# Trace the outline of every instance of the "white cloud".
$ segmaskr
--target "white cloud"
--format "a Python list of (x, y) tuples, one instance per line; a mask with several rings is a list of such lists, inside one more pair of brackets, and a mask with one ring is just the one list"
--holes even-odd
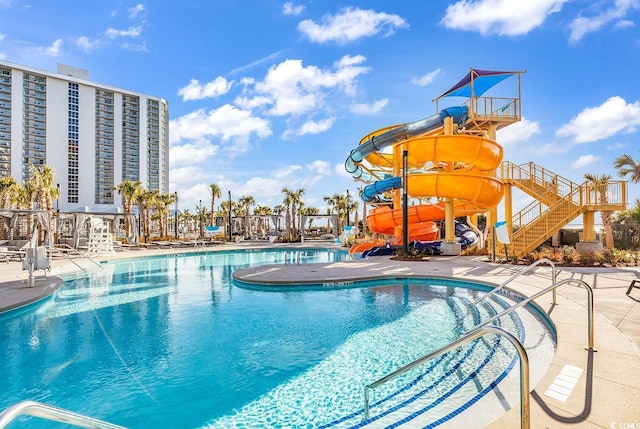
[[(583, 38), (586, 34), (597, 31), (610, 22), (617, 20), (625, 16), (630, 9), (635, 9), (640, 8), (640, 6), (636, 0), (616, 0), (613, 7), (609, 9), (596, 14), (590, 17), (580, 16), (574, 19), (570, 24), (571, 32), (569, 40), (572, 44)], [(618, 26), (622, 27), (629, 26), (629, 21), (619, 21)]]
[(142, 26), (133, 26), (126, 30), (120, 30), (109, 28), (105, 31), (105, 34), (108, 38), (113, 39), (120, 37), (129, 37), (134, 38), (139, 36), (142, 32)]
[(251, 195), (258, 196), (261, 198), (268, 198), (282, 195), (281, 190), (286, 184), (276, 179), (260, 177), (252, 177), (245, 182), (241, 187), (243, 195)]
[(432, 83), (436, 77), (440, 74), (441, 70), (442, 69), (437, 69), (424, 75), (420, 77), (414, 78), (411, 79), (411, 82), (419, 86), (426, 86)]
[[(356, 95), (356, 78), (360, 75), (368, 72), (369, 68), (358, 65), (366, 59), (361, 56), (346, 56), (334, 63), (333, 69), (323, 70), (315, 66), (303, 66), (302, 61), (289, 59), (270, 68), (264, 80), (260, 82), (246, 82), (246, 98), (238, 100), (245, 106), (258, 104), (267, 106), (267, 98), (269, 107), (268, 113), (275, 116), (298, 115), (317, 110), (323, 104), (323, 100), (329, 95), (328, 90), (338, 91), (346, 95)], [(256, 103), (254, 97), (259, 97), (259, 103)]]
[(231, 156), (233, 151), (242, 152), (247, 149), (249, 140), (252, 135), (256, 135), (260, 138), (266, 138), (272, 134), (268, 121), (251, 115), (251, 111), (241, 110), (228, 104), (207, 112), (203, 109), (199, 109), (188, 114), (177, 118), (170, 122), (170, 140), (172, 144), (178, 144), (183, 140), (197, 140), (210, 137), (218, 138), (224, 141), (232, 141), (232, 147), (225, 148)]
[(56, 39), (51, 46), (47, 47), (41, 47), (37, 49), (45, 55), (53, 57), (57, 57), (60, 56), (61, 52), (62, 42), (63, 44), (62, 39)]
[(353, 56), (349, 55), (346, 55), (334, 62), (334, 67), (339, 69), (360, 64), (366, 61), (366, 57), (362, 55), (357, 55)]
[(588, 166), (599, 162), (602, 158), (598, 156), (588, 154), (581, 156), (575, 161), (571, 164), (571, 168), (575, 170), (583, 169), (583, 168)]
[(271, 176), (275, 177), (280, 179), (292, 176), (294, 172), (302, 170), (302, 167), (299, 165), (291, 165), (272, 171)]
[(311, 163), (306, 165), (306, 168), (312, 171), (314, 171), (322, 175), (329, 175), (333, 174), (331, 172), (330, 163), (325, 161), (320, 160), (316, 160)]
[[(232, 70), (227, 74), (233, 75), (265, 65), (272, 63), (276, 59), (282, 56), (286, 51), (286, 49), (272, 53), (260, 59), (245, 65), (236, 68)], [(249, 78), (243, 78), (246, 79), (251, 79)]]
[(336, 118), (332, 117), (318, 121), (309, 120), (304, 123), (297, 131), (297, 135), (300, 136), (307, 134), (318, 134), (326, 131), (330, 129), (334, 123)]
[(198, 162), (204, 162), (208, 157), (213, 156), (218, 152), (220, 146), (212, 144), (209, 140), (202, 138), (198, 140), (180, 145), (175, 145), (170, 148), (170, 153), (171, 167), (173, 168), (185, 165), (189, 165)]
[(238, 107), (251, 110), (260, 107), (268, 105), (271, 103), (271, 98), (264, 96), (257, 96), (255, 97), (238, 97), (234, 100), (234, 104)]
[(620, 132), (635, 132), (638, 125), (640, 125), (640, 100), (633, 103), (628, 103), (622, 98), (618, 96), (614, 96), (607, 99), (601, 106), (586, 108), (576, 116), (572, 118), (570, 122), (564, 125), (556, 131), (556, 136), (571, 138), (574, 143), (586, 143), (608, 138)]
[(324, 177), (323, 175), (315, 175), (317, 176), (307, 177), (301, 180), (300, 185), (301, 188), (308, 189), (314, 186), (320, 182)]
[(613, 27), (623, 29), (633, 27), (635, 26), (635, 23), (633, 21), (627, 20), (620, 20)]
[(476, 31), (483, 35), (494, 34), (513, 36), (525, 34), (540, 26), (549, 15), (560, 11), (564, 3), (570, 0), (522, 0), (518, 1), (508, 0), (461, 0), (448, 6), (441, 22), (446, 27), (457, 30)]
[(6, 34), (2, 33), (0, 33), (0, 42), (1, 42), (6, 38)]
[(207, 175), (199, 168), (194, 166), (185, 166), (187, 167), (175, 168), (171, 168), (170, 173), (171, 181), (178, 185), (193, 183), (195, 181), (206, 179)]
[(373, 36), (382, 32), (386, 36), (391, 36), (397, 29), (409, 27), (406, 21), (399, 16), (394, 14), (380, 13), (370, 10), (364, 10), (352, 7), (344, 8), (340, 13), (333, 15), (325, 15), (322, 19), (322, 23), (318, 24), (311, 20), (304, 20), (298, 24), (298, 30), (312, 41), (321, 43), (332, 42), (340, 44), (345, 44), (359, 39), (365, 37)]
[(129, 17), (129, 19), (133, 19), (140, 15), (140, 14), (144, 12), (145, 8), (146, 7), (142, 4), (137, 4), (137, 5), (128, 9)]
[(521, 121), (510, 125), (497, 131), (497, 141), (503, 146), (513, 145), (519, 142), (524, 142), (534, 135), (542, 133), (538, 122), (533, 122), (523, 117), (522, 117)]
[(627, 143), (619, 142), (613, 142), (615, 143), (608, 144), (606, 147), (607, 150), (619, 151), (626, 148), (629, 145)]
[(295, 5), (291, 2), (286, 2), (283, 6), (283, 13), (284, 15), (293, 16), (297, 16), (301, 14), (304, 10), (306, 8), (302, 5)]
[(202, 85), (195, 79), (191, 79), (188, 85), (178, 90), (178, 95), (182, 96), (183, 101), (196, 100), (207, 98), (217, 97), (225, 94), (232, 88), (233, 81), (227, 81), (224, 77), (218, 76), (214, 80)]
[(352, 113), (356, 114), (367, 115), (372, 115), (378, 113), (388, 105), (389, 99), (385, 98), (376, 101), (371, 104), (360, 103), (351, 105), (349, 109)]
[(90, 52), (95, 49), (96, 49), (99, 44), (98, 40), (91, 41), (88, 37), (84, 36), (81, 36), (76, 39), (76, 44), (82, 51), (86, 52)]
[[(346, 171), (344, 163), (339, 163), (334, 166), (334, 173), (339, 176), (347, 178), (352, 179), (352, 176)], [(345, 155), (345, 159), (346, 161), (346, 157)]]

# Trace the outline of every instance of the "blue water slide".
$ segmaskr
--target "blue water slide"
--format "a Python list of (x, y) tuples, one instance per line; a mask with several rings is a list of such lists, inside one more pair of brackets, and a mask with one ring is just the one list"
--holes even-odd
[(379, 194), (381, 194), (390, 190), (399, 188), (402, 186), (401, 177), (390, 177), (385, 179), (378, 181), (366, 186), (363, 190), (361, 197), (364, 202), (368, 203), (378, 199)]
[(429, 132), (443, 126), (445, 118), (452, 117), (455, 124), (464, 124), (468, 116), (468, 110), (467, 106), (457, 106), (444, 109), (437, 114), (427, 118), (411, 123), (400, 125), (379, 135), (375, 136), (361, 144), (351, 152), (345, 163), (345, 168), (347, 172), (351, 174), (354, 179), (368, 182), (372, 182), (376, 180), (371, 174), (363, 170), (360, 164), (365, 157), (397, 142), (419, 135)]

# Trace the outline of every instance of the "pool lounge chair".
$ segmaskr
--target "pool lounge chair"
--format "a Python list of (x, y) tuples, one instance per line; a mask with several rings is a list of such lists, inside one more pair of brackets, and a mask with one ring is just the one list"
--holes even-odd
[[(5, 259), (5, 262), (10, 262), (10, 260), (15, 260), (22, 261), (26, 256), (27, 250), (30, 244), (28, 241), (18, 249), (2, 246), (0, 246), (0, 259)], [(2, 244), (9, 243), (6, 239)]]

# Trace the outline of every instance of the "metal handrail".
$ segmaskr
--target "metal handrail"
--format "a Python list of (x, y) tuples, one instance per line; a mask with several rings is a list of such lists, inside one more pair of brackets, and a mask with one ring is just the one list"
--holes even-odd
[(22, 415), (28, 415), (52, 421), (54, 421), (91, 429), (125, 429), (124, 427), (103, 421), (67, 410), (46, 404), (33, 401), (24, 401), (13, 405), (8, 408), (0, 414), (0, 429), (4, 428), (18, 417)]
[[(488, 324), (504, 316), (525, 305), (544, 294), (557, 288), (565, 284), (574, 283), (584, 286), (587, 291), (588, 333), (588, 343), (587, 350), (593, 352), (597, 351), (594, 347), (594, 330), (593, 317), (594, 309), (592, 288), (584, 281), (577, 279), (565, 279), (550, 286), (525, 299), (483, 322), (470, 330), (459, 339), (396, 370), (384, 377), (371, 384), (365, 386), (365, 409), (364, 407), (365, 420), (368, 419), (369, 411), (369, 390), (379, 386), (405, 373), (415, 367), (435, 357), (439, 356), (472, 340), (486, 334), (486, 330), (501, 331), (505, 330), (496, 326), (485, 326)], [(522, 379), (523, 375), (522, 360), (522, 355), (518, 346), (516, 346), (521, 357), (521, 424), (523, 428), (529, 428), (529, 413), (526, 409), (527, 421), (525, 425), (524, 418), (525, 410), (522, 409), (522, 405), (524, 398), (522, 394)], [(527, 361), (527, 391), (528, 393), (528, 359)], [(514, 336), (505, 331), (509, 335), (522, 346)], [(528, 408), (528, 395), (525, 394)], [(511, 337), (507, 336), (512, 343)], [(526, 351), (524, 355), (526, 358)]]
[(423, 363), (464, 345), (478, 338), (491, 333), (503, 336), (513, 344), (519, 354), (520, 366), (520, 400), (521, 428), (530, 429), (530, 408), (529, 385), (529, 362), (527, 353), (524, 347), (513, 335), (502, 328), (497, 326), (486, 326), (476, 331), (472, 332), (449, 344), (429, 354), (418, 359), (407, 365), (364, 387), (364, 418), (366, 421), (369, 417), (369, 391), (403, 374), (417, 366)]
[[(547, 263), (552, 266), (552, 284), (556, 284), (557, 275), (557, 271), (555, 263), (551, 260), (547, 258), (541, 258), (533, 263), (522, 270), (518, 272), (498, 286), (482, 297), (473, 303), (474, 306), (496, 293), (500, 290), (505, 286), (510, 283), (518, 277), (537, 266), (543, 263)], [(553, 288), (553, 303), (556, 304), (556, 292)]]
[[(61, 255), (67, 259), (75, 265), (86, 273), (89, 273), (81, 265), (77, 263), (70, 257), (69, 253), (72, 252), (80, 257), (85, 258), (100, 268), (103, 268), (101, 264), (88, 256), (83, 254), (76, 249), (68, 245), (64, 244), (59, 244), (48, 248), (49, 251), (58, 255)], [(60, 250), (64, 249), (65, 251)]]
[(588, 332), (588, 346), (585, 348), (590, 351), (597, 351), (594, 347), (594, 336), (593, 315), (594, 309), (592, 288), (585, 282), (579, 279), (565, 279), (555, 283), (548, 287), (525, 299), (488, 319), (484, 321), (467, 332), (466, 335), (472, 333), (486, 325), (508, 314), (550, 291), (554, 290), (558, 287), (570, 283), (577, 283), (582, 286), (584, 286), (587, 291)]

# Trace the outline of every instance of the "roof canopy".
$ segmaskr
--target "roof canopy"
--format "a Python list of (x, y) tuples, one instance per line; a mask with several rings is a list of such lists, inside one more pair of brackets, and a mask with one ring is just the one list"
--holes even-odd
[(514, 71), (496, 71), (480, 70), (472, 68), (469, 73), (451, 88), (437, 98), (453, 96), (457, 96), (469, 98), (480, 96), (492, 87), (505, 79), (518, 73)]

